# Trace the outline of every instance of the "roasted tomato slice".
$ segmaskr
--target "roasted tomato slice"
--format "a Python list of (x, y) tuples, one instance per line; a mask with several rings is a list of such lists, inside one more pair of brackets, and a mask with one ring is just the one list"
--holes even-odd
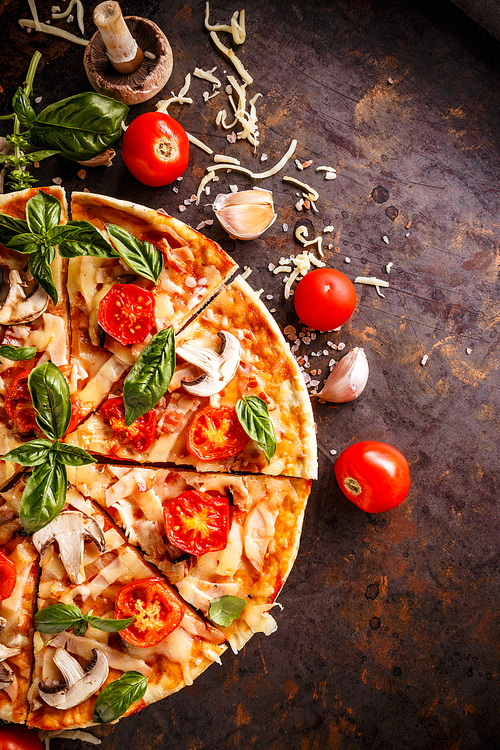
[(8, 558), (4, 553), (0, 552), (0, 601), (9, 598), (13, 592), (16, 584), (17, 574), (15, 563)]
[(201, 460), (206, 461), (218, 460), (236, 455), (245, 447), (250, 439), (240, 424), (235, 409), (228, 406), (213, 407), (208, 406), (195, 415), (188, 429), (187, 446), (189, 452)]
[(143, 342), (146, 337), (153, 327), (155, 311), (155, 303), (152, 293), (133, 284), (114, 284), (99, 304), (98, 323), (104, 331), (121, 343), (127, 346)]
[(156, 436), (156, 427), (157, 421), (155, 409), (152, 409), (137, 419), (129, 426), (125, 426), (125, 409), (122, 397), (115, 397), (107, 400), (101, 408), (101, 412), (108, 421), (114, 432), (124, 437), (126, 441), (131, 443), (138, 452), (145, 452), (152, 444)]
[(187, 490), (169, 502), (164, 509), (164, 523), (167, 537), (172, 544), (182, 550), (196, 556), (200, 556), (208, 552), (222, 550), (227, 546), (229, 527), (229, 506), (227, 497), (191, 490)]
[(81, 399), (76, 394), (71, 397), (71, 418), (65, 435), (67, 435), (74, 431), (77, 427), (81, 419), (82, 415), (82, 404)]
[(119, 590), (115, 603), (115, 618), (119, 619), (134, 616), (135, 620), (129, 627), (120, 632), (121, 637), (130, 644), (141, 647), (149, 647), (158, 644), (180, 624), (185, 612), (185, 608), (179, 599), (170, 589), (167, 583), (162, 578), (149, 578), (132, 581)]
[(12, 379), (8, 387), (5, 398), (5, 408), (8, 415), (14, 424), (21, 433), (26, 433), (37, 429), (36, 418), (36, 412), (32, 402), (31, 396), (28, 385), (28, 380), (31, 370), (27, 369), (19, 372)]

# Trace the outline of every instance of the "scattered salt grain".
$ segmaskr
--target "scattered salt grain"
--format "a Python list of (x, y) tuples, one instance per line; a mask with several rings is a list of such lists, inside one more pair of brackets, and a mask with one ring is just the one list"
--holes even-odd
[(331, 455), (335, 455), (337, 454), (337, 450), (333, 449), (331, 449), (330, 452)]
[(85, 179), (86, 175), (86, 170), (82, 169), (77, 172), (77, 176), (81, 179)]
[(238, 186), (233, 184), (229, 186), (232, 193), (237, 193), (238, 191)]
[(35, 98), (35, 103), (39, 104), (42, 100), (42, 96), (39, 96)]
[(340, 342), (337, 347), (337, 348), (339, 351), (344, 349), (346, 345), (344, 342)]
[(344, 258), (344, 262), (348, 264), (352, 262), (351, 261), (350, 257), (345, 256), (347, 257)]
[(273, 295), (266, 295), (266, 299), (268, 300), (272, 300), (273, 299)]
[(329, 225), (323, 228), (323, 233), (329, 233), (334, 231), (334, 229), (333, 225)]
[(410, 234), (409, 232), (407, 233), (405, 233), (405, 237), (408, 238), (409, 238)]
[(179, 188), (175, 186), (172, 189), (174, 193), (178, 193), (179, 192)]
[(260, 158), (261, 162), (267, 161), (268, 157), (268, 155), (264, 153), (265, 154), (262, 154)]
[(284, 232), (287, 232), (288, 230), (288, 224), (284, 223), (283, 222), (282, 227)]
[(177, 177), (176, 180), (180, 182), (181, 181), (183, 180), (183, 177), (181, 176)]
[(466, 354), (469, 355), (472, 353), (472, 349), (471, 348), (467, 348), (466, 350)]
[(62, 183), (62, 178), (58, 177), (56, 177), (52, 179), (52, 182), (57, 185), (61, 185)]
[(236, 138), (236, 133), (233, 131), (226, 136), (227, 140), (229, 143), (233, 144), (236, 142), (237, 136)]
[(428, 359), (428, 355), (426, 354), (422, 357), (421, 361), (421, 365), (423, 366), (427, 363)]
[(180, 212), (184, 212), (186, 209), (186, 207), (185, 206), (181, 204), (178, 208)]
[(385, 244), (389, 244), (389, 239), (387, 235), (384, 235), (383, 234), (382, 239)]
[(391, 269), (393, 265), (393, 264), (392, 260), (391, 262), (387, 263), (386, 268), (385, 266), (386, 273), (388, 273), (389, 274)]
[(268, 269), (271, 273), (276, 267), (273, 263), (269, 263), (268, 265)]
[(390, 77), (387, 79), (387, 83), (390, 85), (392, 85), (394, 83), (394, 79), (393, 81), (392, 77)]
[(206, 221), (205, 219), (205, 223), (208, 227), (209, 226), (213, 225), (214, 221), (213, 219), (207, 219)]

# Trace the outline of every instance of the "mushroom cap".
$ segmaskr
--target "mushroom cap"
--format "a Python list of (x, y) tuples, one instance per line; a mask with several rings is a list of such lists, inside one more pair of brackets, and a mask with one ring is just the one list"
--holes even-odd
[(95, 90), (99, 93), (117, 100), (128, 105), (147, 101), (158, 93), (165, 85), (171, 74), (173, 66), (173, 57), (170, 45), (166, 37), (159, 27), (151, 20), (135, 16), (128, 16), (124, 19), (140, 49), (155, 55), (155, 59), (149, 59), (146, 54), (142, 63), (134, 73), (121, 75), (114, 69), (109, 61), (100, 31), (95, 32), (86, 48), (84, 56), (84, 66), (90, 82)]

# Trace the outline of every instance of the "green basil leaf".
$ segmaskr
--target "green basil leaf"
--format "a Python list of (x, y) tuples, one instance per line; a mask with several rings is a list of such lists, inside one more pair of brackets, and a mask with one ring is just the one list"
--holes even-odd
[(56, 155), (60, 153), (58, 150), (42, 150), (25, 154), (24, 158), (30, 163), (43, 161), (45, 159), (52, 156)]
[(88, 452), (80, 447), (58, 442), (54, 444), (54, 451), (56, 455), (56, 460), (68, 466), (81, 466), (96, 462), (98, 461), (91, 456)]
[(26, 233), (19, 234), (11, 239), (9, 245), (10, 249), (14, 249), (18, 252), (25, 254), (29, 254), (35, 252), (43, 252), (43, 245), (40, 241), (40, 237), (37, 235), (30, 232), (24, 232)]
[(82, 618), (82, 619), (75, 623), (73, 627), (74, 633), (77, 636), (84, 636), (87, 630), (89, 625), (86, 619)]
[(156, 405), (168, 388), (175, 369), (175, 340), (173, 328), (165, 328), (154, 335), (149, 343), (144, 349), (126, 377), (123, 386), (123, 394), (125, 410), (125, 424), (128, 426)]
[(59, 253), (62, 257), (69, 258), (84, 256), (107, 258), (120, 257), (110, 243), (97, 228), (93, 226), (90, 222), (84, 221), (73, 220), (64, 225), (51, 230), (50, 237), (58, 247)]
[(16, 347), (6, 344), (2, 344), (0, 347), (0, 356), (13, 361), (23, 361), (31, 359), (37, 354), (37, 347)]
[(149, 242), (142, 242), (133, 235), (123, 228), (112, 224), (108, 224), (106, 230), (115, 247), (119, 254), (137, 274), (152, 281), (156, 284), (163, 267), (163, 256), (160, 250), (156, 246)]
[(37, 439), (28, 442), (6, 453), (2, 458), (5, 461), (11, 461), (19, 464), (23, 466), (35, 466), (40, 465), (45, 462), (52, 451), (52, 442), (42, 439)]
[(240, 616), (246, 604), (246, 600), (237, 596), (225, 595), (211, 601), (208, 614), (209, 619), (213, 622), (223, 627), (227, 627), (236, 619)]
[(20, 87), (14, 95), (12, 102), (14, 111), (21, 125), (28, 127), (33, 123), (36, 118), (35, 112), (23, 87)]
[(30, 535), (34, 533), (48, 524), (60, 513), (66, 501), (67, 479), (66, 467), (51, 459), (54, 454), (49, 454), (48, 459), (44, 464), (35, 467), (27, 481), (22, 497), (19, 515), (24, 528)]
[(249, 396), (238, 399), (236, 406), (237, 415), (241, 425), (250, 438), (261, 446), (265, 454), (267, 462), (269, 463), (277, 448), (276, 438), (273, 424), (269, 415), (267, 404), (261, 399), (257, 397)]
[(35, 629), (44, 634), (56, 634), (75, 627), (83, 618), (82, 612), (77, 605), (59, 603), (58, 604), (50, 605), (38, 611), (34, 617), (34, 623)]
[(75, 95), (52, 104), (39, 113), (31, 127), (30, 140), (35, 147), (58, 150), (66, 158), (76, 161), (83, 161), (98, 155), (119, 140), (123, 133), (122, 124), (126, 119), (129, 109), (125, 104), (92, 91)]
[(128, 618), (120, 619), (102, 618), (93, 616), (89, 614), (85, 616), (88, 623), (93, 627), (106, 632), (118, 632), (123, 630), (130, 626), (134, 622), (135, 618), (134, 616)]
[(28, 200), (26, 207), (26, 218), (30, 231), (36, 234), (40, 235), (46, 232), (53, 227), (58, 226), (61, 218), (61, 205), (58, 199), (54, 196), (40, 190), (32, 198)]
[(55, 305), (58, 301), (58, 293), (54, 283), (50, 263), (46, 256), (36, 248), (35, 251), (28, 251), (30, 254), (28, 267), (31, 274), (52, 300)]
[(101, 692), (98, 696), (94, 706), (93, 719), (94, 723), (108, 723), (114, 721), (124, 714), (133, 703), (139, 701), (144, 695), (147, 689), (148, 679), (140, 673), (135, 671), (127, 671), (118, 679), (108, 684)]
[(0, 212), (0, 242), (8, 247), (11, 240), (18, 235), (28, 232), (28, 226), (26, 221), (16, 218), (8, 216)]
[(28, 378), (28, 385), (34, 406), (37, 412), (36, 422), (40, 428), (50, 439), (55, 440), (62, 438), (67, 430), (71, 416), (71, 404), (68, 381), (58, 368), (51, 362), (45, 362), (32, 370)]

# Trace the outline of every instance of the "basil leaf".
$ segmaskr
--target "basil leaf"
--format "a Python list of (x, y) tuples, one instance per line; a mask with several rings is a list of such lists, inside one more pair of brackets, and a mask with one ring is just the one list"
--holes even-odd
[(43, 464), (34, 468), (26, 484), (22, 497), (19, 514), (24, 528), (31, 535), (48, 524), (60, 513), (66, 501), (67, 479), (66, 467), (58, 463), (52, 459), (53, 454), (49, 453), (48, 460)]
[(165, 328), (154, 335), (149, 343), (144, 349), (126, 377), (123, 386), (123, 394), (125, 410), (125, 425), (129, 426), (137, 419), (155, 406), (166, 391), (172, 378), (175, 368), (175, 340), (173, 328)]
[(56, 149), (66, 158), (76, 161), (86, 160), (101, 153), (116, 142), (123, 134), (122, 124), (126, 119), (129, 109), (126, 105), (108, 97), (92, 92), (86, 92), (69, 97), (52, 104), (39, 113), (31, 127), (30, 140), (34, 146), (41, 148)]
[(30, 231), (36, 234), (40, 235), (46, 232), (53, 227), (58, 226), (61, 218), (61, 204), (57, 198), (40, 190), (26, 203), (26, 218)]
[(102, 618), (93, 616), (89, 614), (85, 616), (87, 622), (93, 627), (106, 632), (118, 632), (123, 630), (130, 626), (134, 622), (135, 618), (134, 616), (128, 618), (120, 619)]
[(28, 266), (31, 274), (52, 300), (55, 305), (58, 303), (58, 293), (53, 280), (50, 264), (46, 256), (39, 252), (37, 247), (32, 250), (25, 250), (25, 252), (30, 252), (29, 262)]
[(40, 428), (50, 439), (55, 440), (62, 438), (67, 430), (71, 416), (71, 405), (68, 381), (58, 368), (51, 362), (45, 362), (32, 370), (28, 378), (28, 385), (34, 406), (37, 412), (36, 422)]
[(23, 466), (36, 466), (45, 462), (52, 451), (52, 442), (42, 439), (36, 439), (28, 442), (6, 453), (2, 458), (5, 461), (11, 461), (19, 464)]
[(237, 596), (225, 595), (217, 599), (211, 601), (208, 614), (209, 619), (213, 622), (223, 627), (227, 627), (236, 619), (240, 616), (246, 604), (246, 600)]
[(37, 347), (16, 347), (6, 344), (2, 344), (0, 347), (0, 356), (13, 361), (22, 361), (31, 359), (37, 354)]
[(42, 251), (43, 245), (41, 244), (39, 236), (30, 232), (26, 232), (17, 235), (10, 240), (9, 247), (16, 250), (18, 252), (25, 254), (29, 254), (33, 252)]
[(236, 412), (240, 423), (249, 437), (261, 446), (265, 454), (267, 462), (269, 463), (276, 450), (277, 446), (274, 427), (269, 415), (267, 404), (261, 399), (257, 397), (249, 396), (238, 399), (236, 406)]
[(81, 636), (85, 635), (89, 625), (86, 619), (82, 618), (74, 624), (73, 628), (75, 636)]
[(31, 163), (35, 162), (39, 162), (51, 156), (61, 153), (57, 150), (43, 150), (39, 151), (33, 152), (25, 154), (24, 158)]
[(156, 246), (149, 242), (142, 242), (133, 235), (123, 228), (112, 224), (108, 224), (106, 230), (114, 245), (119, 254), (137, 274), (152, 281), (156, 284), (163, 267), (163, 256), (160, 250)]
[(96, 462), (98, 461), (91, 456), (88, 452), (80, 447), (57, 442), (54, 446), (54, 450), (57, 462), (70, 466), (81, 466)]
[(83, 619), (82, 613), (77, 605), (59, 603), (54, 605), (50, 605), (38, 611), (34, 617), (34, 623), (35, 629), (44, 634), (56, 634), (72, 628)]
[(28, 232), (28, 226), (26, 221), (0, 213), (0, 242), (5, 245), (8, 246), (11, 240), (17, 235)]
[(51, 230), (50, 237), (58, 247), (59, 253), (62, 257), (69, 258), (80, 256), (84, 256), (108, 258), (118, 257), (118, 254), (100, 231), (89, 222), (73, 220), (68, 222), (66, 225), (57, 227)]
[(20, 87), (14, 95), (12, 102), (14, 111), (21, 125), (28, 127), (33, 123), (36, 118), (35, 112), (23, 87)]
[(94, 723), (108, 723), (114, 721), (124, 714), (133, 703), (140, 700), (146, 692), (148, 681), (147, 677), (136, 671), (127, 671), (118, 679), (108, 684), (101, 692), (98, 696), (94, 706), (93, 719)]

